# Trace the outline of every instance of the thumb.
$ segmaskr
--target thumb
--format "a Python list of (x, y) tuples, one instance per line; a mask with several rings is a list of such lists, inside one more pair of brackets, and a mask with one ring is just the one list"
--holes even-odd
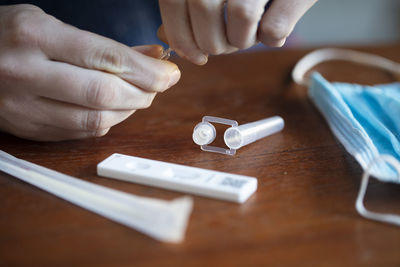
[(160, 59), (163, 54), (163, 47), (160, 45), (144, 45), (140, 46), (137, 46), (131, 47), (132, 49), (145, 55), (153, 58)]
[(158, 29), (157, 34), (157, 35), (159, 39), (163, 42), (167, 44), (169, 44), (168, 40), (166, 36), (163, 24), (162, 23)]

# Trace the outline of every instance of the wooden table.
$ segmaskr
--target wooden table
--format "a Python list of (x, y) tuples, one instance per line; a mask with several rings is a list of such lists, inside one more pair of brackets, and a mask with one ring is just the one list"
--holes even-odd
[[(160, 266), (164, 265), (199, 266), (247, 266), (251, 265), (308, 266), (400, 266), (400, 228), (367, 220), (358, 215), (354, 207), (362, 173), (361, 168), (332, 135), (323, 118), (306, 96), (306, 88), (292, 84), (290, 77), (291, 67), (308, 51), (274, 50), (215, 57), (205, 66), (198, 67), (177, 59), (184, 76), (178, 85), (157, 97), (151, 108), (135, 113), (132, 117), (112, 129), (108, 135), (102, 138), (54, 143), (26, 141), (6, 134), (0, 134), (0, 149), (24, 159), (85, 180), (130, 193), (169, 200), (181, 196), (181, 193), (101, 178), (96, 175), (96, 164), (114, 152), (257, 177), (259, 187), (256, 193), (243, 205), (195, 196), (193, 210), (184, 242), (177, 245), (161, 243), (135, 231), (80, 208), (0, 172), (0, 266), (24, 265), (35, 266)], [(242, 148), (233, 156), (203, 152), (191, 139), (192, 129), (204, 115), (220, 116), (244, 123), (279, 114), (285, 119), (286, 127), (282, 132)], [(391, 77), (381, 71), (341, 62), (321, 64), (317, 68), (327, 79), (363, 83), (376, 83), (393, 81)], [(366, 201), (369, 208), (384, 211), (400, 212), (400, 186), (379, 183), (374, 180), (370, 183)], [(400, 45), (359, 49), (386, 56), (400, 62)]]

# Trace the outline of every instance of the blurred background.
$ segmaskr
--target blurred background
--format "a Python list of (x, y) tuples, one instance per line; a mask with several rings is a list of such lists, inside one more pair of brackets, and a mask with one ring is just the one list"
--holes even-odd
[[(400, 0), (319, 0), (302, 18), (287, 42), (286, 47), (300, 47), (330, 45), (367, 45), (400, 42)], [(157, 28), (161, 23), (158, 7), (158, 0), (56, 0), (0, 0), (0, 5), (5, 4), (30, 3), (39, 6), (47, 12), (64, 21), (83, 29), (98, 33), (129, 45), (160, 43), (156, 35)], [(263, 45), (256, 48), (265, 48)]]
[(368, 45), (399, 42), (400, 40), (400, 0), (319, 0), (305, 15), (298, 23), (287, 45), (290, 46), (310, 46), (333, 45), (357, 45), (364, 44)]

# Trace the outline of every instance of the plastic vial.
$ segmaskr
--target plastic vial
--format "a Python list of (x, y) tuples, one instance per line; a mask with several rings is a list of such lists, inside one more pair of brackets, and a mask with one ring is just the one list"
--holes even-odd
[(284, 120), (279, 116), (275, 116), (269, 118), (245, 124), (238, 126), (231, 127), (226, 130), (224, 134), (224, 139), (225, 143), (229, 148), (234, 149), (238, 149), (246, 145), (265, 137), (280, 131), (284, 128)]
[(216, 136), (216, 130), (214, 126), (211, 123), (207, 122), (201, 122), (195, 126), (192, 137), (194, 142), (198, 145), (203, 146), (203, 145), (207, 145), (213, 142)]

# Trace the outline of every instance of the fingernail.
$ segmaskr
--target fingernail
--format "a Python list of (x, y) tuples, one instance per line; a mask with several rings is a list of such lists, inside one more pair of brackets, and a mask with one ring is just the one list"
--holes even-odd
[(197, 54), (199, 55), (190, 58), (192, 62), (198, 65), (203, 65), (207, 63), (208, 59), (207, 55), (203, 54)]
[(151, 48), (151, 52), (150, 56), (156, 58), (162, 57), (161, 56), (164, 50), (162, 46), (158, 45), (153, 45)]
[(181, 76), (181, 74), (179, 70), (180, 69), (175, 69), (170, 76), (170, 79), (168, 84), (168, 88), (169, 88), (176, 84), (179, 80)]
[(110, 128), (105, 129), (99, 130), (94, 132), (93, 135), (96, 137), (101, 137), (105, 135), (109, 132)]
[(274, 47), (282, 47), (285, 43), (286, 42), (286, 38), (282, 39), (278, 41), (277, 40), (274, 44)]

